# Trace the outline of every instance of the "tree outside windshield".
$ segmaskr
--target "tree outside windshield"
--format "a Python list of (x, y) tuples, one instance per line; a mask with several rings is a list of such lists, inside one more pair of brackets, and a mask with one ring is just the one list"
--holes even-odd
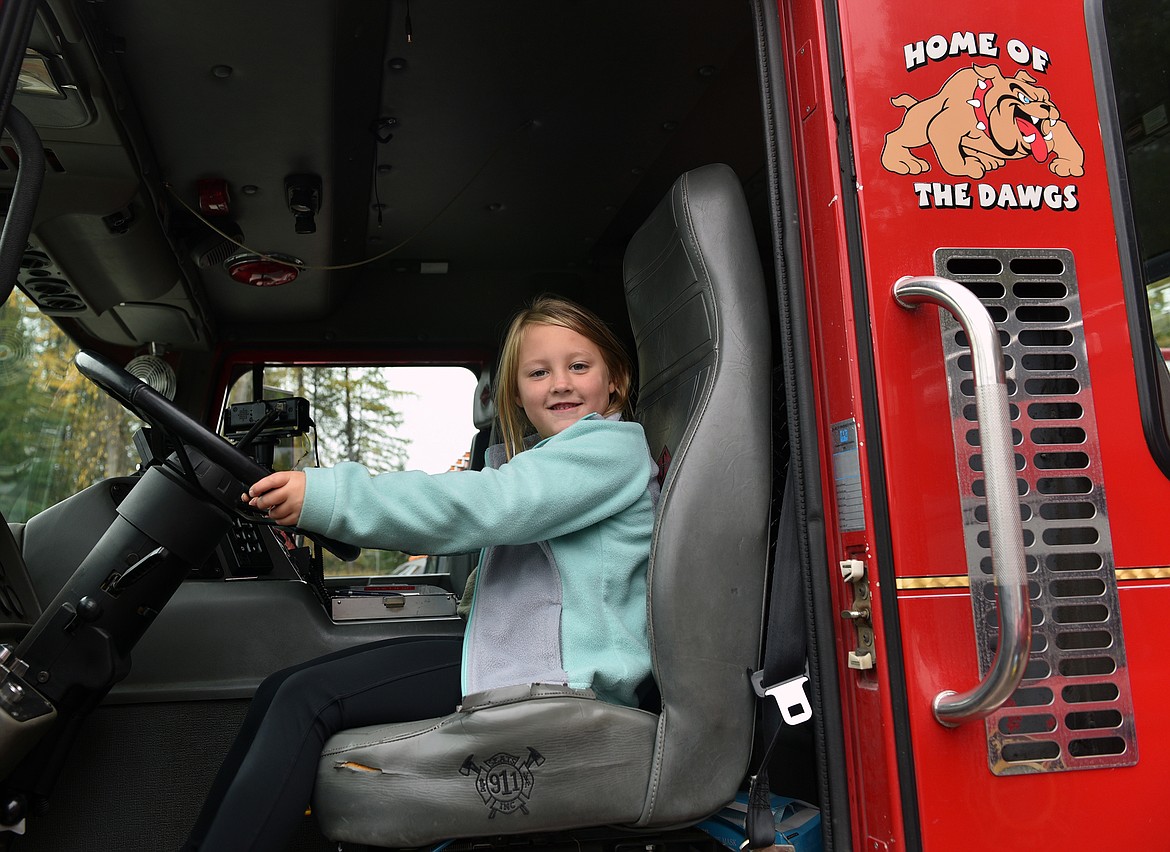
[(37, 513), (101, 479), (129, 474), (135, 471), (138, 461), (132, 446), (132, 434), (142, 423), (80, 374), (71, 363), (78, 348), (18, 290), (0, 308), (0, 507), (8, 523), (24, 522)]
[[(342, 461), (356, 461), (376, 473), (413, 469), (438, 474), (464, 465), (475, 431), (470, 412), (477, 379), (466, 367), (339, 366), (264, 364), (263, 391), (265, 398), (302, 397), (308, 400), (315, 428), (306, 436), (281, 439), (274, 451), (273, 466), (277, 470), (332, 465)], [(324, 569), (326, 576), (383, 576), (434, 572), (434, 562), (418, 556), (394, 551), (365, 550), (356, 562), (346, 563), (325, 552)], [(229, 389), (228, 403), (249, 402), (254, 396), (250, 370)]]

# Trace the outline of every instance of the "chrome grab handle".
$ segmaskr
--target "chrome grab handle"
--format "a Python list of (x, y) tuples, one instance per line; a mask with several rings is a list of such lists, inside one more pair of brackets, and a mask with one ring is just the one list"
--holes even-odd
[(967, 334), (972, 356), (977, 422), (982, 455), (994, 580), (998, 602), (999, 642), (994, 661), (984, 680), (963, 694), (948, 690), (938, 693), (933, 702), (934, 716), (946, 727), (984, 718), (1000, 707), (1020, 684), (1029, 657), (1031, 641), (1031, 610), (1027, 586), (1024, 548), (1015, 470), (1015, 463), (1007, 389), (998, 332), (987, 310), (971, 291), (954, 281), (934, 276), (906, 277), (895, 282), (892, 293), (899, 305), (912, 311), (923, 302), (933, 303), (951, 312)]

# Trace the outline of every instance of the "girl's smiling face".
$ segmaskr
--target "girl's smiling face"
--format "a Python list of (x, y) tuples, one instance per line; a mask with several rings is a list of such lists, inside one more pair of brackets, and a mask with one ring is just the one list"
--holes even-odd
[(590, 413), (606, 414), (615, 387), (599, 348), (583, 335), (565, 327), (535, 322), (524, 329), (519, 351), (517, 385), (520, 406), (542, 439), (552, 437)]

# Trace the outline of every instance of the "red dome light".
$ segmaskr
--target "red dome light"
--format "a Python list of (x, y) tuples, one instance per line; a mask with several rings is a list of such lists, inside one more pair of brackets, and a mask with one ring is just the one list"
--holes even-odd
[(225, 265), (230, 276), (238, 282), (257, 287), (272, 287), (284, 285), (295, 281), (299, 274), (300, 261), (292, 258), (283, 259), (267, 258), (256, 255), (246, 255), (229, 259)]

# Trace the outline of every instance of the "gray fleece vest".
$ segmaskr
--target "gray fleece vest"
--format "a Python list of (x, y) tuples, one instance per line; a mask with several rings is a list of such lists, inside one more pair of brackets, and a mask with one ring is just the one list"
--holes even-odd
[[(520, 545), (498, 545), (485, 549), (478, 566), (473, 608), (466, 639), (465, 694), (477, 693), (493, 687), (530, 683), (568, 683), (561, 655), (562, 588), (559, 569), (548, 542)], [(507, 460), (504, 445), (488, 447), (485, 464), (496, 470)]]

